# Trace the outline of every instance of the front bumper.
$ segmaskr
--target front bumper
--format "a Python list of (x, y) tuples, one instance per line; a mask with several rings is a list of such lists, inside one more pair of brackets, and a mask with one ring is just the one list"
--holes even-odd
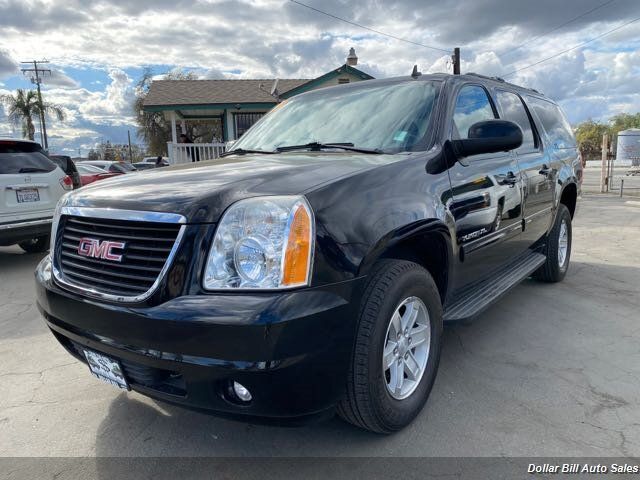
[[(179, 297), (156, 306), (135, 307), (101, 303), (60, 288), (52, 278), (50, 260), (47, 256), (36, 269), (37, 304), (53, 334), (68, 351), (83, 361), (82, 348), (89, 348), (120, 360), (131, 388), (148, 396), (189, 407), (233, 415), (245, 415), (258, 417), (297, 418), (311, 417), (331, 411), (343, 393), (355, 335), (358, 301), (363, 279), (314, 288), (279, 293), (200, 295)], [(226, 394), (228, 384), (235, 380), (249, 389), (253, 398), (247, 405), (235, 402)]]
[(49, 235), (51, 231), (52, 217), (43, 218), (4, 223), (0, 223), (0, 246), (7, 246), (42, 236)]

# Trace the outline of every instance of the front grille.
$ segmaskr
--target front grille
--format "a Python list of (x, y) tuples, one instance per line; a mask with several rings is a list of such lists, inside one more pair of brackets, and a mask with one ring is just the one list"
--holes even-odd
[[(179, 224), (99, 218), (62, 216), (56, 240), (56, 265), (64, 282), (88, 291), (119, 297), (135, 298), (145, 295), (150, 291), (163, 269), (177, 240), (181, 228)], [(80, 240), (84, 238), (94, 239), (100, 242), (109, 241), (124, 242), (124, 249), (114, 249), (113, 254), (122, 255), (121, 261), (86, 256), (79, 253)]]

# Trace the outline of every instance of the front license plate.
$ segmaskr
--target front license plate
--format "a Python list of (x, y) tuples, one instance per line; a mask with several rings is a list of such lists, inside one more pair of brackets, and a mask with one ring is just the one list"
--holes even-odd
[(25, 203), (36, 202), (40, 201), (39, 190), (34, 188), (35, 189), (22, 189), (16, 190), (17, 202), (20, 203)]
[(121, 389), (130, 390), (129, 385), (124, 377), (120, 363), (116, 360), (102, 354), (89, 350), (84, 350), (84, 354), (89, 366), (91, 373), (98, 378)]

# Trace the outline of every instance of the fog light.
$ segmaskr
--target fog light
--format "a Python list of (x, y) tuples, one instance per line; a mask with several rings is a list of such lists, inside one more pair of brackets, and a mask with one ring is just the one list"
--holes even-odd
[(244, 402), (248, 402), (252, 400), (252, 396), (248, 390), (248, 389), (243, 386), (243, 385), (235, 381), (233, 383), (233, 390), (235, 394), (240, 400)]

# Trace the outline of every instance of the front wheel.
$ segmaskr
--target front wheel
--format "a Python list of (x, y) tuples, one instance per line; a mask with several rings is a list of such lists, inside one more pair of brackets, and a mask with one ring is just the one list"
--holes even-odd
[(559, 204), (554, 225), (547, 238), (546, 248), (545, 246), (546, 261), (533, 275), (536, 279), (547, 282), (559, 282), (564, 278), (568, 269), (570, 258), (572, 242), (572, 221), (570, 213), (567, 207), (563, 204)]
[(393, 260), (383, 260), (377, 266), (364, 293), (360, 313), (355, 349), (347, 381), (347, 393), (338, 406), (338, 414), (345, 420), (357, 426), (378, 433), (391, 433), (405, 427), (419, 414), (425, 403), (435, 380), (439, 361), (442, 332), (442, 308), (438, 290), (429, 272), (419, 265), (409, 261)]
[(21, 242), (18, 244), (25, 252), (30, 253), (42, 253), (46, 251), (49, 247), (50, 238), (49, 235), (45, 235)]

